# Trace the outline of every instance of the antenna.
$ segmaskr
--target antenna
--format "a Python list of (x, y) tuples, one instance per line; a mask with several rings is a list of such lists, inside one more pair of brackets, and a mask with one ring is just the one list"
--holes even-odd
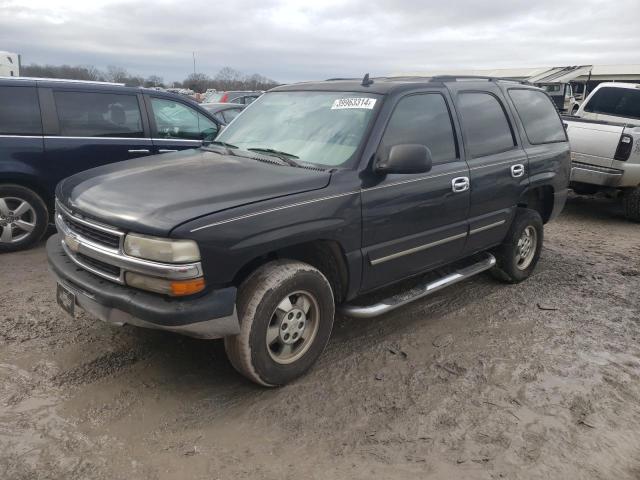
[(366, 73), (363, 78), (362, 81), (361, 85), (367, 87), (374, 83), (374, 81), (369, 78), (369, 73)]

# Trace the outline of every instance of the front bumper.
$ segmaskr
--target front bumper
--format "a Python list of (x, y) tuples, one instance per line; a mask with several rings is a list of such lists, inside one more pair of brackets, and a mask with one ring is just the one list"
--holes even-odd
[(239, 325), (235, 305), (237, 291), (234, 286), (209, 292), (193, 298), (176, 299), (142, 291), (107, 281), (77, 266), (63, 249), (60, 236), (56, 234), (48, 239), (46, 246), (50, 270), (58, 281), (75, 294), (77, 306), (101, 320), (117, 325), (129, 324), (141, 327), (165, 330), (199, 338), (210, 339), (239, 334)]

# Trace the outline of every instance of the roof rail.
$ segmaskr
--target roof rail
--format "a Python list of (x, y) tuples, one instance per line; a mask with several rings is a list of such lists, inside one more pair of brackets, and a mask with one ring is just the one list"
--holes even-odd
[(358, 80), (360, 79), (352, 78), (341, 78), (337, 77), (339, 78), (331, 78), (324, 80), (327, 81), (347, 81), (354, 80)]
[(26, 77), (4, 76), (0, 76), (0, 80), (28, 80), (35, 81), (58, 82), (72, 83), (91, 84), (111, 85), (118, 86), (125, 86), (125, 84), (123, 83), (107, 82), (103, 81), (81, 80), (55, 78), (28, 77)]
[(465, 80), (474, 80), (501, 81), (505, 81), (518, 83), (523, 84), (530, 84), (525, 80), (515, 79), (515, 78), (488, 76), (462, 75), (439, 75), (431, 77), (430, 81), (436, 82), (457, 81), (458, 79)]

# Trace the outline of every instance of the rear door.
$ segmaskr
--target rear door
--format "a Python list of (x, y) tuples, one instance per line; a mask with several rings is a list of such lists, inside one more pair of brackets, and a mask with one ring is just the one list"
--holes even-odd
[[(533, 185), (538, 182), (547, 184), (550, 174), (566, 175), (562, 172), (553, 170), (564, 168), (567, 151), (567, 135), (561, 120), (552, 102), (546, 94), (540, 91), (526, 88), (508, 88), (507, 97), (520, 121), (521, 129), (520, 137), (528, 159), (528, 172), (529, 182)], [(572, 125), (582, 125), (578, 122), (571, 121)], [(615, 146), (611, 152), (615, 152)]]
[(504, 98), (499, 88), (490, 83), (485, 90), (475, 90), (465, 86), (465, 82), (447, 84), (454, 93), (458, 112), (461, 121), (470, 174), (471, 193), (469, 215), (469, 237), (465, 249), (465, 255), (485, 249), (502, 241), (508, 229), (518, 201), (528, 184), (527, 159), (514, 127), (514, 120), (505, 105)]
[(75, 173), (106, 164), (149, 155), (153, 149), (141, 106), (141, 96), (135, 93), (115, 93), (111, 91), (75, 90), (71, 88), (40, 88), (40, 100), (47, 112), (52, 112), (43, 117), (45, 129), (44, 146), (52, 182), (57, 182)]
[(163, 153), (199, 147), (203, 145), (203, 141), (212, 141), (217, 135), (219, 127), (212, 117), (205, 115), (187, 103), (178, 99), (162, 97), (151, 95), (145, 95), (149, 116), (154, 148), (154, 153)]
[(36, 87), (25, 83), (21, 85), (18, 81), (12, 81), (15, 85), (0, 85), (0, 182), (8, 178), (15, 178), (16, 174), (30, 176), (42, 185), (46, 185), (51, 194), (53, 191), (53, 185), (47, 182), (47, 165), (44, 158), (41, 116)]
[(430, 149), (433, 161), (431, 172), (417, 174), (388, 174), (362, 190), (363, 236), (364, 269), (362, 290), (366, 291), (455, 260), (461, 256), (467, 235), (467, 214), (469, 206), (469, 188), (454, 188), (454, 183), (468, 181), (469, 170), (460, 153), (455, 121), (451, 113), (450, 98), (444, 91), (429, 91), (406, 95), (399, 99), (392, 112), (379, 147), (379, 151), (401, 144), (422, 144)]

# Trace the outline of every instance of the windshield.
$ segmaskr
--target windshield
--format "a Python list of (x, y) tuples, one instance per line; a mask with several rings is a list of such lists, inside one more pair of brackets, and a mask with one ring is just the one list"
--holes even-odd
[(235, 146), (243, 150), (255, 149), (276, 151), (297, 157), (301, 161), (324, 166), (342, 166), (351, 159), (361, 142), (379, 99), (378, 95), (348, 92), (293, 91), (295, 92), (273, 92), (263, 95), (248, 108), (217, 137), (218, 141)]

